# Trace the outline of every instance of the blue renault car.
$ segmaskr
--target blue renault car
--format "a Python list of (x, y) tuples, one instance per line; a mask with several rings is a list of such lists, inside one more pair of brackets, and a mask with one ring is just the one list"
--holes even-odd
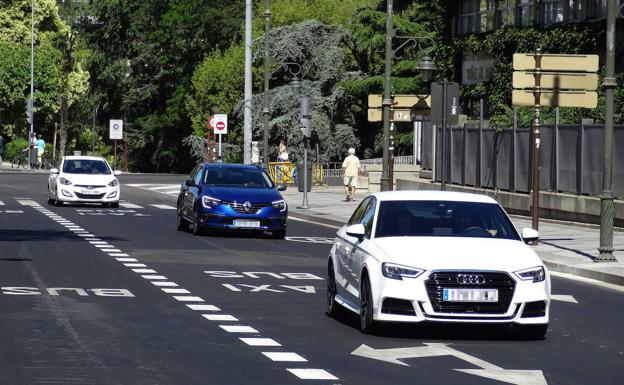
[(182, 232), (192, 228), (193, 234), (199, 235), (206, 229), (243, 230), (252, 230), (260, 232), (269, 231), (275, 239), (283, 239), (286, 234), (288, 211), (287, 204), (279, 192), (286, 189), (286, 185), (275, 185), (267, 173), (260, 166), (252, 165), (213, 163), (202, 163), (192, 170), (188, 179), (182, 183), (177, 203), (177, 229)]

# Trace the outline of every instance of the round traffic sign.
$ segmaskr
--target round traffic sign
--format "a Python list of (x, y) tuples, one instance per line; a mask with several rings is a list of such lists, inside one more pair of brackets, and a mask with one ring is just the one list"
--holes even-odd
[(221, 131), (225, 129), (226, 127), (225, 123), (222, 121), (218, 121), (215, 127), (217, 131)]

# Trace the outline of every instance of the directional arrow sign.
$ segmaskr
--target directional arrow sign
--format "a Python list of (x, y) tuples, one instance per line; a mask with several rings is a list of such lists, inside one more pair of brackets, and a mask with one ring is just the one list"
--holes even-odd
[[(593, 91), (564, 91), (542, 90), (540, 93), (540, 106), (563, 107), (573, 107), (596, 108), (598, 99), (597, 98), (597, 93)], [(512, 105), (516, 107), (531, 107), (535, 105), (535, 99), (532, 91), (526, 90), (512, 90)]]
[(482, 369), (453, 369), (469, 374), (492, 379), (510, 384), (521, 385), (548, 385), (541, 370), (507, 370), (499, 367), (486, 361), (454, 349), (443, 343), (425, 343), (425, 346), (401, 348), (379, 349), (375, 349), (363, 344), (351, 353), (354, 355), (405, 366), (409, 366), (400, 359), (445, 356), (452, 356), (473, 365)]
[[(567, 71), (590, 72), (597, 72), (599, 63), (598, 59), (598, 55), (577, 55), (555, 54), (542, 54), (540, 66), (542, 71)], [(534, 70), (536, 67), (535, 54), (529, 53), (517, 53), (513, 55), (513, 70)]]
[[(543, 89), (557, 89), (562, 90), (566, 89), (571, 90), (587, 90), (592, 91), (597, 89), (598, 77), (597, 73), (565, 73), (541, 72), (540, 87)], [(535, 77), (533, 73), (529, 71), (514, 71), (513, 76), (513, 87), (518, 89), (535, 88)]]

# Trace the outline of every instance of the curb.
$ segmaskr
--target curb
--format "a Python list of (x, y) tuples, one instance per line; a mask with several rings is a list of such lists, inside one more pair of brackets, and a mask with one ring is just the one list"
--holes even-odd
[(607, 283), (624, 286), (624, 277), (614, 274), (587, 269), (580, 267), (564, 265), (559, 263), (554, 262), (544, 261), (544, 264), (551, 270), (557, 272), (565, 273), (596, 280)]

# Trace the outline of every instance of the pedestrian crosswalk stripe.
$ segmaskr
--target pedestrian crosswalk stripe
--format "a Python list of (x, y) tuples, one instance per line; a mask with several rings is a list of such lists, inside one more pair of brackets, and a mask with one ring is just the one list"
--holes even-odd
[(142, 206), (127, 202), (121, 202), (120, 201), (119, 206), (130, 209), (139, 208), (143, 208)]
[(578, 303), (574, 296), (570, 295), (560, 295), (552, 294), (551, 296), (551, 300), (573, 303)]
[(6, 204), (2, 201), (0, 201), (0, 206), (4, 205)]
[(138, 188), (146, 190), (160, 193), (165, 194), (171, 196), (177, 196), (180, 190), (180, 184), (127, 184), (127, 186)]
[(262, 352), (262, 354), (266, 356), (270, 359), (275, 362), (307, 362), (307, 360), (298, 354), (290, 352)]
[(168, 205), (160, 204), (149, 204), (152, 206), (156, 208), (163, 209), (175, 210), (176, 208), (172, 206)]
[(328, 372), (324, 370), (320, 369), (286, 369), (290, 372), (296, 376), (300, 379), (313, 380), (338, 380), (338, 378), (332, 375)]
[(281, 344), (274, 340), (270, 338), (263, 338), (255, 337), (253, 338), (240, 338), (240, 340), (250, 346), (282, 346)]

